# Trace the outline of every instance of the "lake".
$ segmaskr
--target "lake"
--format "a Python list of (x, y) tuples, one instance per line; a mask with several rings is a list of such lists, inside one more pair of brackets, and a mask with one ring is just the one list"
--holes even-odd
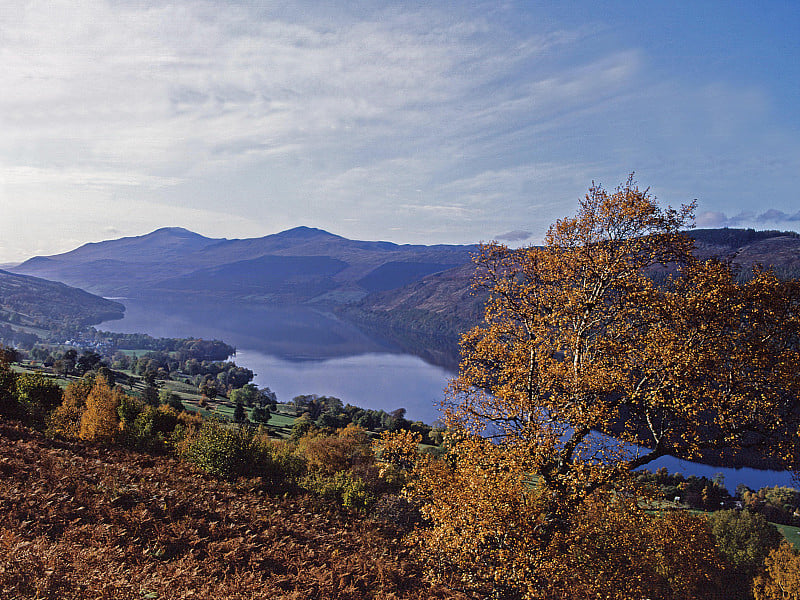
[(143, 332), (156, 337), (199, 337), (222, 340), (236, 347), (235, 362), (254, 371), (256, 385), (269, 386), (282, 402), (302, 394), (330, 395), (360, 407), (390, 411), (399, 408), (407, 408), (407, 418), (432, 423), (439, 418), (438, 403), (443, 399), (443, 391), (453, 373), (403, 352), (394, 343), (367, 335), (350, 323), (330, 313), (304, 308), (264, 308), (247, 305), (232, 306), (203, 300), (190, 303), (156, 302), (122, 299), (127, 308), (125, 319), (102, 323), (98, 328), (118, 332)]
[[(404, 352), (390, 341), (369, 335), (332, 313), (305, 308), (275, 308), (200, 299), (166, 298), (155, 301), (120, 299), (127, 306), (125, 319), (102, 323), (97, 328), (117, 332), (142, 332), (157, 337), (199, 337), (222, 340), (237, 347), (235, 362), (254, 371), (256, 385), (270, 387), (278, 396), (279, 401), (287, 401), (300, 394), (330, 395), (360, 407), (390, 411), (399, 408), (407, 408), (407, 418), (432, 423), (439, 418), (438, 405), (444, 396), (444, 389), (453, 373)], [(754, 489), (769, 486), (795, 486), (790, 473), (743, 468), (739, 469), (713, 467), (663, 456), (646, 467), (652, 471), (664, 466), (671, 472), (712, 478), (718, 473), (724, 474), (726, 486), (732, 493), (740, 482)]]

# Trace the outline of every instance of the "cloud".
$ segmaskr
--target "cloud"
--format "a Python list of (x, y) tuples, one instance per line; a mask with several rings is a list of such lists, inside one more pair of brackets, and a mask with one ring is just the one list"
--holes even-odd
[(760, 213), (749, 211), (744, 211), (731, 216), (719, 211), (706, 211), (699, 214), (696, 219), (697, 226), (710, 228), (735, 227), (762, 227), (769, 224), (775, 224), (787, 226), (797, 226), (789, 224), (800, 222), (800, 211), (792, 214), (774, 208), (770, 208)]
[[(709, 212), (697, 221), (734, 225), (748, 222), (748, 196), (787, 198), (800, 164), (797, 136), (774, 116), (769, 87), (744, 78), (726, 81), (714, 71), (701, 81), (663, 67), (635, 23), (620, 25), (550, 15), (547, 8), (507, 3), (487, 12), (485, 4), (469, 1), (453, 5), (413, 1), (393, 6), (380, 3), (263, 3), (196, 0), (117, 2), (110, 0), (34, 0), (4, 3), (0, 13), (0, 116), (0, 204), (27, 203), (29, 211), (6, 229), (24, 246), (23, 236), (59, 241), (61, 233), (44, 232), (48, 206), (68, 202), (64, 239), (95, 239), (97, 232), (81, 215), (101, 206), (111, 225), (129, 234), (129, 205), (154, 207), (138, 223), (159, 228), (158, 215), (193, 215), (196, 225), (238, 238), (237, 226), (262, 234), (305, 223), (352, 237), (422, 243), (479, 241), (498, 231), (529, 231), (536, 238), (556, 219), (575, 211), (576, 202), (594, 179), (612, 187), (632, 171), (666, 201), (700, 198)], [(795, 209), (775, 203), (790, 223)]]
[(518, 230), (514, 230), (499, 235), (495, 237), (498, 241), (502, 241), (515, 242), (524, 241), (530, 239), (533, 234), (529, 231)]
[(789, 214), (777, 209), (770, 209), (756, 216), (756, 222), (795, 222), (800, 221), (800, 211), (793, 214)]

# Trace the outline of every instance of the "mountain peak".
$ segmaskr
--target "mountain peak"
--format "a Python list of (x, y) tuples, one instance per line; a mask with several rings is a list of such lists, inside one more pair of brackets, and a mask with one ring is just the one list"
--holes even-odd
[(174, 226), (170, 227), (160, 227), (147, 235), (161, 234), (188, 235), (195, 236), (200, 235), (185, 228), (181, 227)]
[(339, 238), (344, 239), (339, 236), (328, 232), (324, 230), (316, 228), (304, 226), (300, 226), (280, 232), (274, 235), (284, 238), (304, 239), (311, 238), (320, 237)]

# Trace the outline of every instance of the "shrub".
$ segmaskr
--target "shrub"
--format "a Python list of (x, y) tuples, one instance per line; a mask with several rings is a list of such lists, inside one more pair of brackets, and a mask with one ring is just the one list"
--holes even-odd
[(340, 430), (336, 435), (325, 435), (316, 430), (309, 432), (298, 440), (297, 452), (305, 457), (310, 469), (328, 474), (332, 474), (351, 469), (356, 466), (368, 465), (374, 463), (371, 445), (371, 441), (366, 431), (354, 424)]
[(211, 474), (224, 479), (233, 480), (240, 476), (252, 476), (266, 478), (270, 484), (290, 483), (304, 471), (304, 460), (291, 455), (291, 449), (258, 434), (256, 428), (231, 426), (212, 418), (204, 421), (198, 431), (188, 431), (178, 446), (178, 451), (181, 456)]
[(342, 471), (331, 475), (319, 472), (314, 472), (306, 476), (303, 480), (303, 487), (323, 498), (331, 500), (348, 509), (364, 512), (378, 499), (369, 489), (365, 481), (355, 474), (349, 471)]
[(21, 417), (31, 424), (37, 427), (44, 426), (51, 411), (61, 403), (62, 397), (62, 391), (58, 384), (39, 373), (22, 373), (16, 377), (15, 386), (15, 392), (16, 400), (22, 412)]

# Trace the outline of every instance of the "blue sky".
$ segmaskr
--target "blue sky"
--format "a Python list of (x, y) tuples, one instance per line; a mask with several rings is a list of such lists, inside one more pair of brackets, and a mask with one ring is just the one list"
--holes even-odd
[(67, 250), (85, 242), (146, 233), (161, 226), (182, 226), (212, 237), (254, 237), (301, 225), (320, 227), (346, 237), (412, 243), (466, 243), (499, 239), (515, 243), (537, 243), (553, 220), (570, 214), (593, 180), (612, 189), (631, 172), (666, 205), (698, 200), (697, 225), (800, 230), (800, 107), (800, 9), (796, 2), (400, 2), (129, 2), (4, 1), (0, 7), (0, 210), (4, 233), (0, 240), (0, 264)]

